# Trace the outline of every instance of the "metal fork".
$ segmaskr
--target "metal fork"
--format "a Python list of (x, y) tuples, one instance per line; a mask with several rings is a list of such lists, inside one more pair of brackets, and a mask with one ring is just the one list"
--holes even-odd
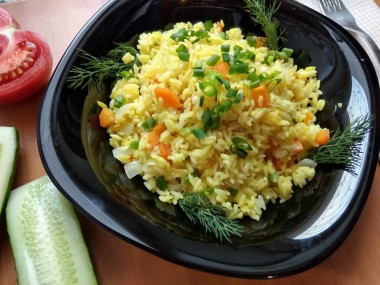
[(325, 15), (347, 29), (353, 30), (362, 36), (368, 43), (372, 49), (374, 53), (379, 64), (380, 64), (380, 51), (378, 47), (371, 37), (357, 25), (356, 21), (352, 15), (345, 6), (341, 0), (318, 0), (320, 7)]

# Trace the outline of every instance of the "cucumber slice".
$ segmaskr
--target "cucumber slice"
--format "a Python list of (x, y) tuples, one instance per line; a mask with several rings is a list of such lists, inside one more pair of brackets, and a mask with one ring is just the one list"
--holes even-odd
[(77, 216), (72, 205), (55, 187), (46, 175), (38, 179), (11, 191), (6, 209), (6, 222), (16, 266), (19, 285), (28, 284), (83, 284), (88, 285), (97, 284), (96, 278), (86, 246), (84, 242)]
[(18, 139), (18, 133), (15, 127), (0, 127), (0, 216), (5, 206), (5, 201), (7, 200), (9, 192), (12, 186), (14, 175), (15, 172), (19, 146)]

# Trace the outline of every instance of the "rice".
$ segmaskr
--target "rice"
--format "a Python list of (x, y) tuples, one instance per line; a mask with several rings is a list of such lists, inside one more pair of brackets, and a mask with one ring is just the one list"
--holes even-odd
[[(162, 202), (175, 204), (189, 191), (200, 193), (206, 189), (212, 189), (207, 196), (210, 202), (225, 207), (227, 218), (242, 218), (247, 216), (258, 221), (269, 203), (288, 201), (296, 187), (302, 187), (315, 176), (315, 168), (307, 166), (298, 166), (296, 162), (302, 159), (311, 148), (318, 147), (315, 139), (321, 128), (315, 121), (315, 113), (323, 109), (325, 102), (319, 98), (321, 93), (315, 67), (297, 69), (292, 60), (278, 59), (264, 63), (270, 53), (267, 47), (251, 47), (239, 28), (233, 28), (225, 32), (229, 39), (223, 39), (220, 34), (220, 25), (215, 24), (208, 33), (208, 37), (193, 43), (189, 40), (177, 42), (170, 37), (182, 29), (197, 31), (204, 29), (203, 23), (176, 23), (173, 29), (162, 32), (156, 31), (139, 35), (137, 59), (142, 63), (130, 70), (134, 77), (119, 79), (113, 88), (109, 107), (115, 115), (115, 121), (108, 129), (110, 136), (110, 144), (115, 148), (114, 155), (124, 164), (138, 162), (141, 167), (137, 169), (144, 180), (146, 188), (157, 194)], [(221, 45), (230, 45), (230, 56), (234, 53), (234, 47), (239, 46), (242, 51), (250, 51), (255, 55), (254, 59), (244, 60), (257, 75), (275, 76), (266, 82), (270, 89), (269, 106), (266, 106), (265, 97), (260, 95), (255, 101), (246, 74), (230, 74), (227, 79), (232, 89), (244, 95), (240, 102), (231, 104), (229, 110), (220, 116), (220, 125), (213, 130), (208, 130), (204, 138), (197, 137), (193, 131), (204, 127), (203, 116), (207, 108), (211, 110), (231, 99), (226, 97), (227, 91), (225, 84), (216, 85), (217, 97), (206, 97), (200, 86), (200, 82), (207, 81), (207, 77), (194, 77), (194, 70), (200, 59), (206, 62), (213, 54), (221, 55)], [(180, 108), (168, 107), (162, 98), (155, 97), (155, 90), (157, 86), (170, 89), (180, 99)], [(152, 130), (145, 131), (143, 123), (152, 118), (155, 122), (155, 126), (162, 126), (163, 130), (153, 146), (150, 142)], [(251, 148), (245, 151), (245, 157), (239, 156), (231, 143), (234, 137), (243, 138)], [(179, 58), (178, 49), (182, 44), (187, 48), (190, 58), (187, 63)], [(116, 108), (115, 100), (120, 95), (126, 99), (123, 105)], [(127, 64), (135, 58), (128, 52), (122, 60)], [(157, 177), (162, 177), (166, 183), (165, 188), (157, 184)], [(138, 147), (132, 150), (129, 146), (134, 142), (138, 142)], [(206, 73), (215, 67), (204, 65)], [(163, 155), (162, 148), (167, 148), (169, 156)], [(306, 119), (308, 112), (314, 117), (311, 121)], [(302, 147), (301, 152), (297, 148), (297, 141)], [(221, 57), (215, 65), (223, 64)]]

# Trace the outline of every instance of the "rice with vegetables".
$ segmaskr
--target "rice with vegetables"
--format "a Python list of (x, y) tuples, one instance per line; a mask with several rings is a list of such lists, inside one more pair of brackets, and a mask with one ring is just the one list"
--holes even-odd
[(326, 130), (315, 124), (315, 113), (323, 109), (325, 102), (318, 98), (321, 94), (315, 68), (297, 69), (290, 57), (291, 50), (287, 49), (278, 52), (270, 51), (265, 45), (265, 39), (244, 36), (238, 27), (223, 32), (224, 25), (222, 21), (217, 23), (176, 23), (173, 29), (163, 32), (157, 31), (140, 35), (137, 46), (138, 54), (125, 53), (123, 60), (127, 65), (137, 58), (140, 64), (135, 64), (125, 77), (117, 81), (112, 91), (109, 107), (100, 102), (103, 109), (100, 116), (100, 122), (109, 132), (114, 155), (124, 166), (129, 179), (141, 174), (147, 188), (158, 195), (162, 202), (176, 204), (190, 191), (203, 194), (210, 202), (225, 207), (227, 218), (242, 218), (246, 216), (259, 220), (268, 203), (282, 202), (291, 198), (293, 191), (303, 186), (315, 176), (315, 163), (305, 158), (308, 151), (326, 142)]

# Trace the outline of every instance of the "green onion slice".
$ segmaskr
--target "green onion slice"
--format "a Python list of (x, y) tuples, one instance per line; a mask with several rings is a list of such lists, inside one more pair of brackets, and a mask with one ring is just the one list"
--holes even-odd
[(229, 75), (236, 74), (241, 74), (248, 73), (248, 67), (249, 67), (248, 63), (234, 63), (236, 64), (232, 64), (230, 68), (228, 73)]
[(199, 87), (204, 94), (209, 97), (213, 97), (213, 96), (217, 95), (217, 90), (213, 83), (205, 81), (199, 83)]
[(207, 137), (207, 135), (204, 129), (200, 128), (196, 129), (193, 129), (192, 132), (198, 139), (201, 139)]
[(254, 149), (252, 147), (244, 138), (240, 137), (233, 137), (231, 140), (233, 144), (237, 146), (239, 148), (246, 150), (250, 150)]
[(161, 190), (165, 190), (167, 187), (167, 183), (163, 176), (159, 176), (161, 177), (158, 177), (155, 179), (157, 187)]
[(202, 107), (203, 107), (205, 97), (203, 96), (201, 96), (200, 99), (199, 106)]
[(238, 93), (233, 102), (234, 103), (240, 103), (242, 101), (244, 94), (242, 93)]
[(223, 62), (230, 62), (231, 60), (230, 54), (226, 52), (223, 52), (222, 55)]
[(204, 68), (195, 68), (193, 72), (193, 76), (195, 77), (202, 78), (205, 76), (205, 72)]
[(228, 188), (229, 193), (230, 191), (230, 196), (233, 197), (235, 197), (237, 194), (238, 190), (234, 188), (230, 187), (231, 188)]
[(203, 22), (204, 28), (207, 32), (208, 31), (213, 27), (213, 22), (210, 20)]
[(230, 45), (224, 44), (226, 45), (221, 45), (221, 52), (229, 52), (230, 50)]
[(273, 172), (275, 173), (270, 173), (269, 176), (269, 180), (274, 183), (277, 183), (279, 178), (279, 176), (277, 172)]
[(251, 36), (247, 37), (247, 42), (250, 47), (256, 47), (257, 43), (257, 42), (254, 36)]
[(125, 103), (126, 99), (125, 97), (124, 97), (120, 94), (116, 96), (114, 104), (114, 107), (119, 108)]
[(213, 66), (218, 62), (221, 57), (220, 56), (216, 54), (212, 54), (208, 60), (207, 60), (206, 64), (209, 66)]
[(213, 194), (214, 193), (214, 189), (212, 188), (207, 188), (202, 190), (201, 190), (200, 194), (203, 196), (209, 196)]
[(209, 108), (207, 108), (204, 112), (201, 117), (203, 124), (203, 128), (206, 133), (211, 127), (212, 125), (212, 117), (211, 112)]
[(139, 147), (139, 141), (133, 141), (130, 143), (128, 148), (131, 150), (137, 150)]
[(153, 117), (149, 118), (142, 123), (142, 127), (145, 131), (149, 131), (156, 125), (156, 121)]
[(238, 90), (234, 89), (231, 89), (227, 90), (227, 92), (225, 96), (227, 98), (235, 98), (237, 96), (238, 92)]

